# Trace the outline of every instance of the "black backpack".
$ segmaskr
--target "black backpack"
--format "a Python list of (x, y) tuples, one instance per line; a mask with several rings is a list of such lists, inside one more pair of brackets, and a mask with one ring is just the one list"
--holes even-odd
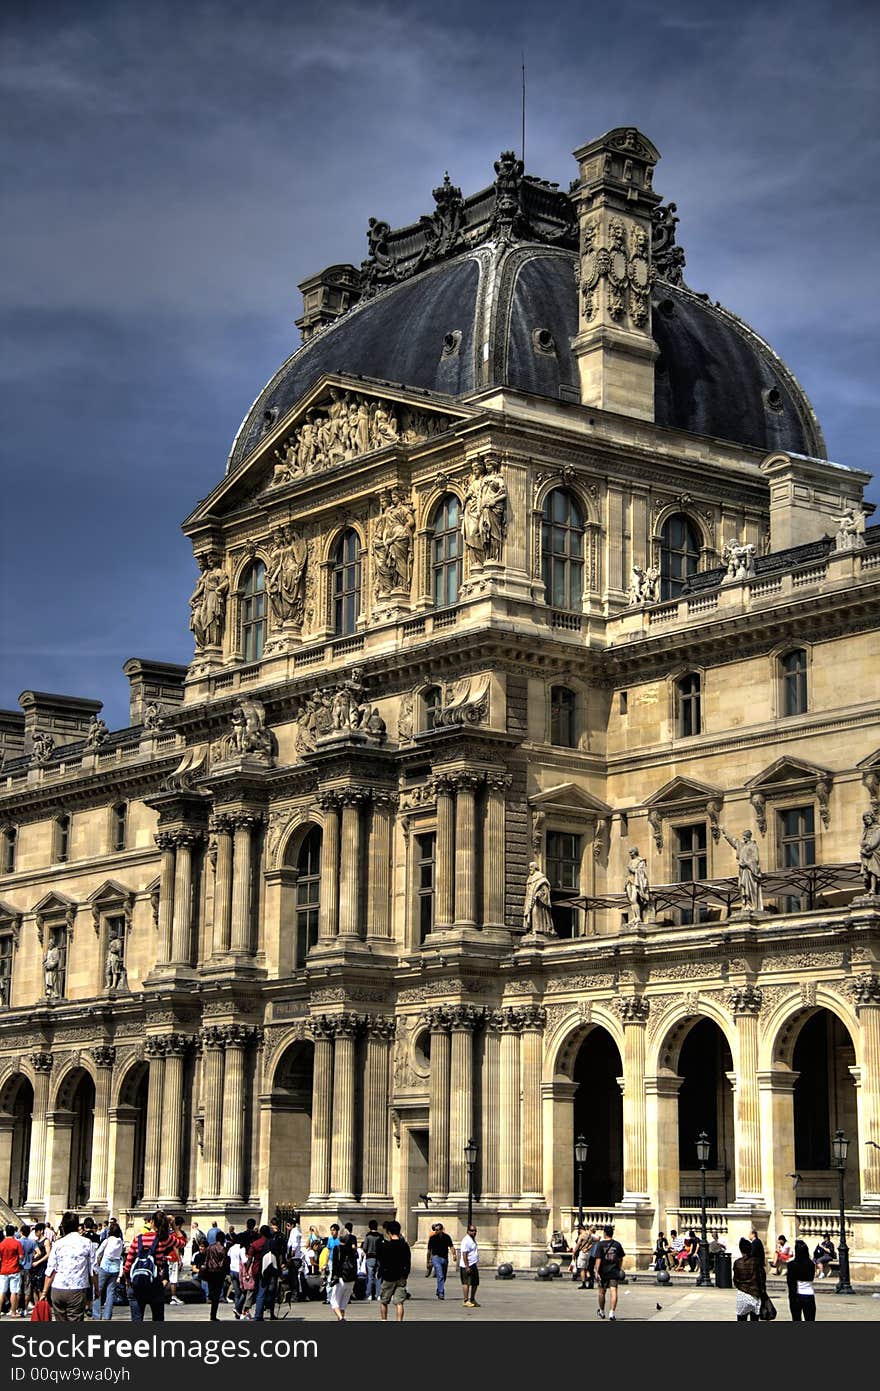
[(344, 1282), (350, 1282), (355, 1280), (357, 1275), (357, 1254), (353, 1244), (347, 1244), (340, 1249), (338, 1272), (338, 1278)]

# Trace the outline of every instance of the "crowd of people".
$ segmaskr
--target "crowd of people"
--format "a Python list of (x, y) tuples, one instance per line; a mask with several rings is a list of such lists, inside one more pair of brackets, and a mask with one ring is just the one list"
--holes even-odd
[[(261, 1227), (251, 1218), (242, 1232), (216, 1221), (204, 1232), (195, 1224), (188, 1234), (177, 1216), (159, 1209), (128, 1239), (113, 1216), (100, 1228), (93, 1217), (65, 1211), (57, 1229), (49, 1223), (8, 1225), (0, 1247), (0, 1317), (53, 1318), (63, 1322), (113, 1318), (114, 1310), (127, 1307), (132, 1321), (164, 1320), (166, 1304), (181, 1304), (182, 1272), (200, 1287), (215, 1322), (222, 1304), (230, 1307), (234, 1319), (259, 1321), (275, 1318), (279, 1303), (322, 1298), (341, 1322), (352, 1297), (378, 1303), (382, 1321), (393, 1306), (397, 1321), (404, 1320), (413, 1255), (397, 1221), (369, 1221), (361, 1239), (354, 1232), (352, 1223), (332, 1223), (325, 1237), (313, 1225), (304, 1234), (297, 1215), (288, 1223), (277, 1216)], [(458, 1260), (464, 1306), (478, 1308), (479, 1262), (476, 1227), (469, 1226), (458, 1249), (440, 1222), (434, 1224), (427, 1246), (426, 1274), (435, 1277), (437, 1299), (445, 1299), (449, 1261)]]

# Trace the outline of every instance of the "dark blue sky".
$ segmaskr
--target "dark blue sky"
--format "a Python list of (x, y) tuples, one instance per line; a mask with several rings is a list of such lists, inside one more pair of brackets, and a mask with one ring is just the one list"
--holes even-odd
[(362, 260), (369, 214), (400, 224), (431, 209), (431, 191), (446, 169), (467, 194), (489, 182), (498, 152), (519, 142), (519, 50), (528, 64), (527, 169), (568, 187), (574, 146), (618, 124), (637, 124), (663, 153), (655, 186), (678, 206), (689, 283), (739, 313), (776, 347), (805, 386), (821, 419), (832, 459), (873, 470), (880, 417), (876, 391), (878, 258), (878, 22), (876, 5), (789, 0), (787, 4), (619, 0), (613, 5), (505, 3), (208, 3), (18, 3), (6, 0), (0, 36), (0, 118), (4, 130), (0, 382), (4, 442), (0, 706), (12, 708), (28, 686), (102, 698), (111, 728), (128, 723), (123, 661), (133, 655), (186, 662), (192, 655), (187, 603), (196, 571), (178, 523), (220, 478), (235, 430), (256, 393), (297, 342), (298, 281), (327, 263)]

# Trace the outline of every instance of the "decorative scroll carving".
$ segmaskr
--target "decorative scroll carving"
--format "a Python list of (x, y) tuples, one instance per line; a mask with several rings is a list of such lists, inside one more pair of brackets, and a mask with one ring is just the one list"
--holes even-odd
[(648, 824), (651, 829), (654, 839), (655, 845), (658, 851), (662, 851), (663, 845), (663, 827), (661, 814), (657, 808), (652, 808), (647, 815)]
[(757, 825), (759, 830), (762, 835), (766, 834), (767, 827), (766, 806), (766, 799), (764, 795), (754, 791), (750, 793), (749, 800), (754, 812)]
[(478, 677), (465, 677), (446, 686), (443, 695), (443, 703), (434, 710), (434, 728), (451, 726), (476, 725), (485, 721), (489, 713), (489, 700), (490, 678), (488, 674)]
[(52, 1052), (36, 1052), (30, 1055), (30, 1062), (32, 1067), (36, 1073), (49, 1074), (52, 1070), (54, 1061)]
[(43, 766), (49, 761), (55, 749), (55, 741), (52, 735), (38, 730), (33, 736), (30, 760), (32, 766)]

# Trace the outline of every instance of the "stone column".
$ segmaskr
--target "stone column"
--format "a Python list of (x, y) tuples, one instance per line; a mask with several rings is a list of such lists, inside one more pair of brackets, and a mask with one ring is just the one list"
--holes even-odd
[(47, 1117), (53, 1056), (51, 1052), (37, 1052), (30, 1055), (30, 1060), (34, 1073), (34, 1096), (28, 1172), (27, 1204), (45, 1204), (46, 1187)]
[(355, 1135), (356, 1095), (356, 1039), (360, 1021), (355, 1013), (346, 1013), (334, 1018), (335, 1027), (331, 1169), (331, 1192), (337, 1200), (353, 1201), (356, 1164)]
[(254, 1035), (254, 1030), (247, 1026), (234, 1024), (224, 1026), (225, 1052), (223, 1098), (223, 1127), (222, 1131), (220, 1193), (227, 1202), (241, 1202), (246, 1196), (244, 1189), (244, 1148), (246, 1096), (245, 1073), (246, 1050)]
[(489, 773), (486, 778), (487, 790), (483, 850), (483, 922), (486, 927), (503, 928), (505, 924), (505, 837), (506, 795), (512, 780), (509, 774)]
[(650, 1003), (641, 996), (619, 998), (617, 1003), (624, 1029), (623, 1086), (623, 1163), (624, 1201), (648, 1202), (647, 1117), (645, 1079), (645, 1037)]
[(88, 1203), (103, 1206), (108, 1203), (109, 1109), (112, 1075), (116, 1052), (114, 1047), (99, 1046), (90, 1050), (96, 1068), (94, 1113)]
[(538, 1005), (528, 1005), (521, 1010), (522, 1025), (521, 1052), (521, 1146), (522, 1150), (521, 1189), (523, 1197), (538, 1198), (543, 1197), (543, 1148), (541, 1080), (542, 1068), (543, 1032), (546, 1021), (546, 1010)]
[(392, 827), (397, 800), (397, 796), (384, 790), (376, 790), (373, 795), (373, 804), (369, 848), (369, 886), (367, 910), (367, 936), (388, 939), (391, 935), (391, 857)]
[(203, 1144), (202, 1148), (203, 1198), (217, 1198), (221, 1190), (221, 1146), (224, 1105), (224, 1068), (225, 1030), (219, 1026), (209, 1026), (202, 1029), (201, 1038), (203, 1049)]
[(456, 788), (455, 843), (455, 927), (473, 928), (477, 926), (476, 872), (477, 858), (475, 800), (480, 778), (478, 774), (462, 771), (453, 775)]
[(253, 869), (253, 833), (261, 823), (261, 818), (252, 812), (238, 812), (233, 818), (235, 828), (232, 895), (231, 951), (246, 954), (253, 952), (251, 913)]
[(326, 1198), (330, 1191), (330, 1171), (333, 1069), (333, 1044), (335, 1021), (322, 1014), (309, 1019), (309, 1028), (314, 1041), (313, 1097), (312, 1104), (312, 1146), (311, 1151), (310, 1202)]
[(388, 1116), (390, 1051), (396, 1028), (394, 1018), (379, 1016), (368, 1017), (363, 1097), (362, 1136), (363, 1174), (362, 1183), (362, 1201), (377, 1203), (387, 1200), (389, 1189), (388, 1164)]
[(190, 965), (192, 954), (192, 913), (193, 883), (192, 860), (194, 848), (201, 839), (200, 833), (186, 829), (175, 831), (176, 851), (174, 886), (174, 901), (172, 935), (172, 963), (182, 965)]
[(497, 1193), (499, 1189), (499, 1116), (500, 1041), (504, 1015), (499, 1009), (488, 1013), (485, 1020), (483, 1035), (483, 1056), (481, 1076), (481, 1105), (482, 1125), (480, 1138), (482, 1191), (483, 1196)]
[(326, 943), (337, 935), (339, 923), (339, 799), (335, 792), (326, 792), (319, 795), (318, 802), (324, 813), (321, 860), (321, 874), (319, 916), (319, 941)]
[(184, 1070), (185, 1054), (189, 1041), (186, 1035), (174, 1033), (166, 1036), (161, 1040), (164, 1047), (164, 1073), (162, 1107), (162, 1140), (159, 1175), (159, 1199), (163, 1206), (180, 1207), (182, 1200), (181, 1188), (184, 1106)]
[(223, 814), (212, 817), (209, 829), (216, 838), (217, 849), (214, 890), (213, 956), (229, 952), (231, 941), (232, 880), (233, 860), (233, 849), (232, 838), (233, 822), (231, 816)]
[(761, 1155), (760, 1110), (758, 1084), (758, 1018), (763, 998), (760, 988), (747, 985), (732, 991), (729, 1003), (736, 1022), (737, 1041), (735, 1108), (736, 1164), (735, 1186), (737, 1203), (751, 1204), (761, 1200)]
[(175, 850), (176, 840), (173, 832), (162, 831), (155, 834), (155, 841), (161, 852), (161, 862), (158, 917), (158, 964), (167, 964), (171, 960), (175, 865)]
[(434, 776), (433, 782), (436, 795), (437, 816), (436, 827), (436, 897), (435, 932), (451, 928), (455, 914), (454, 902), (455, 876), (454, 784), (446, 774)]
[(453, 1005), (450, 1010), (451, 1053), (449, 1152), (449, 1195), (467, 1196), (468, 1169), (464, 1153), (465, 1146), (473, 1135), (473, 1034), (481, 1018), (481, 1011), (470, 1004)]
[(683, 1081), (681, 1077), (662, 1074), (645, 1077), (646, 1108), (648, 1120), (648, 1157), (649, 1191), (656, 1205), (657, 1228), (668, 1232), (669, 1225), (676, 1225), (669, 1213), (678, 1209), (680, 1198), (680, 1175), (678, 1159), (678, 1095)]
[(860, 1083), (858, 1091), (858, 1130), (860, 1141), (861, 1203), (880, 1203), (880, 1150), (864, 1142), (870, 1138), (880, 1142), (880, 977), (876, 974), (862, 974), (852, 982), (852, 995), (857, 1011), (861, 1035), (861, 1056)]
[(520, 1168), (521, 1122), (520, 1091), (520, 1036), (523, 1021), (520, 1010), (509, 1008), (504, 1011), (500, 1050), (500, 1085), (499, 1089), (500, 1135), (499, 1193), (502, 1198), (519, 1197)]
[(340, 793), (342, 808), (341, 854), (339, 884), (339, 936), (359, 937), (361, 924), (362, 826), (362, 808), (369, 798), (368, 790), (359, 788), (345, 788)]
[(144, 1048), (145, 1056), (148, 1062), (148, 1087), (144, 1181), (144, 1203), (153, 1206), (159, 1198), (160, 1176), (160, 1164), (164, 1137), (163, 1114), (163, 1099), (165, 1052), (165, 1038), (151, 1036), (146, 1039)]
[(431, 1043), (429, 1090), (429, 1195), (434, 1198), (444, 1198), (449, 1194), (450, 1057), (449, 1010), (442, 1006), (429, 1012), (427, 1020), (430, 1029)]

